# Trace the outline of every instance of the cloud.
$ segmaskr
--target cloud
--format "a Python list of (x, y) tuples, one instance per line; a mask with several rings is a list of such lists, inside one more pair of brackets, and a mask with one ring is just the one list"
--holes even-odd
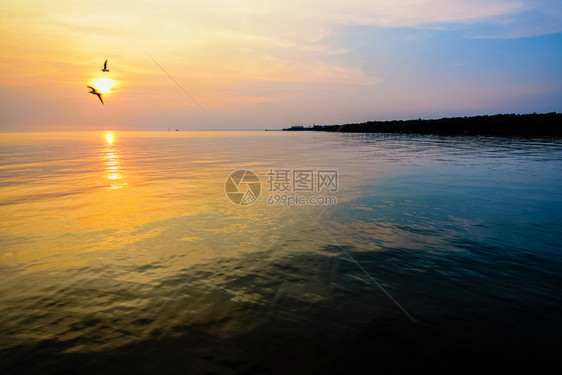
[(555, 3), (548, 6), (536, 6), (527, 8), (523, 11), (498, 16), (494, 18), (492, 22), (485, 23), (481, 22), (476, 24), (473, 28), (469, 29), (466, 34), (468, 37), (479, 38), (509, 39), (531, 37), (560, 33), (562, 32), (562, 3)]

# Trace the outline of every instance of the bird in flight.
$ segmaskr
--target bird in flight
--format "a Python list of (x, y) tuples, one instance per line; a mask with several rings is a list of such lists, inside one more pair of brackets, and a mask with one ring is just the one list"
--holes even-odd
[(97, 92), (95, 88), (91, 86), (86, 86), (92, 90), (89, 93), (97, 95), (100, 100), (103, 105), (105, 103), (103, 102), (101, 94), (98, 92)]
[(107, 60), (105, 60), (104, 65), (102, 71), (105, 72), (109, 72), (109, 70), (107, 68)]

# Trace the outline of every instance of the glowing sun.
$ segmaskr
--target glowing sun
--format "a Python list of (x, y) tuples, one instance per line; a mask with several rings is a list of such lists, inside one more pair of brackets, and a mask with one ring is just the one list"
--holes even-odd
[(115, 86), (115, 82), (111, 79), (107, 78), (98, 78), (93, 81), (92, 80), (92, 85), (98, 92), (102, 94), (106, 94), (111, 93), (112, 88)]

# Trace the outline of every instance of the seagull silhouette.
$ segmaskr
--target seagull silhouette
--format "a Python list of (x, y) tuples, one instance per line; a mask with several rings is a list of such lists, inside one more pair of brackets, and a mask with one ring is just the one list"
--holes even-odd
[(104, 103), (102, 99), (101, 94), (98, 92), (97, 92), (95, 88), (91, 86), (86, 86), (92, 90), (89, 93), (97, 95), (100, 100), (103, 105)]
[(109, 72), (109, 70), (107, 68), (107, 60), (105, 60), (103, 69), (101, 70), (104, 72)]

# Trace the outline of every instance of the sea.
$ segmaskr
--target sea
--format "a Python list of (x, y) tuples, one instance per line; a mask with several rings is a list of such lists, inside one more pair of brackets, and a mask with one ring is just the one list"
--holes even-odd
[(560, 374), (562, 363), (562, 140), (549, 138), (512, 138), (264, 131), (96, 132), (0, 133), (0, 374), (250, 374), (479, 373), (514, 371)]

